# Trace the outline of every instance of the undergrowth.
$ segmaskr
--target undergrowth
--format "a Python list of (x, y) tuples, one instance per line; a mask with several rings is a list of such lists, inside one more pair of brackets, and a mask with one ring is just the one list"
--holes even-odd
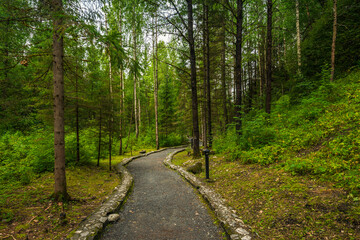
[(284, 170), (294, 175), (304, 175), (315, 176), (322, 179), (334, 181), (340, 187), (344, 187), (351, 195), (358, 195), (360, 188), (360, 171), (359, 167), (360, 159), (360, 72), (357, 71), (333, 83), (323, 83), (318, 89), (299, 101), (298, 105), (291, 105), (291, 96), (285, 95), (272, 104), (272, 113), (269, 115), (262, 111), (254, 110), (244, 118), (241, 136), (237, 134), (232, 126), (222, 135), (217, 137), (214, 142), (214, 148), (217, 152), (226, 154), (229, 161), (239, 161), (246, 164), (259, 164), (265, 166), (276, 163), (276, 167)]

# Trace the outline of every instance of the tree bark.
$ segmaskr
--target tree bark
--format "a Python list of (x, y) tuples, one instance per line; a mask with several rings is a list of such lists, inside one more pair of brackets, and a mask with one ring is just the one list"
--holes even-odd
[(222, 46), (221, 65), (221, 74), (222, 94), (222, 103), (223, 107), (224, 123), (224, 128), (225, 130), (228, 123), (229, 123), (227, 105), (227, 95), (226, 76), (226, 35), (225, 37), (226, 31), (226, 25), (225, 18), (223, 18), (222, 37)]
[[(122, 140), (123, 136), (123, 124), (124, 96), (124, 85), (123, 72), (123, 68), (121, 65), (119, 74), (120, 76), (120, 102), (119, 115), (120, 113), (119, 120), (119, 155), (122, 155), (123, 153), (123, 144)], [(120, 42), (120, 46), (122, 46), (122, 40), (121, 36), (122, 32), (122, 18), (121, 9), (119, 9), (119, 24)]]
[(198, 112), (198, 103), (197, 94), (196, 71), (196, 64), (195, 45), (193, 35), (193, 15), (192, 0), (187, 0), (188, 16), (188, 24), (187, 28), (188, 32), (188, 39), (190, 51), (190, 55), (191, 77), (191, 82), (192, 102), (192, 106), (193, 134), (193, 154), (194, 158), (196, 158), (200, 156), (199, 140), (199, 135)]
[(298, 73), (301, 74), (301, 48), (300, 44), (301, 42), (300, 33), (300, 29), (299, 12), (299, 0), (296, 0), (296, 23), (297, 41), (297, 53), (298, 69)]
[[(75, 102), (76, 101), (75, 111), (76, 115), (76, 152), (77, 156), (76, 161), (79, 162), (80, 162), (80, 147), (79, 130), (79, 111), (78, 94), (78, 80), (77, 71), (77, 67), (76, 65), (75, 76), (75, 84), (76, 98)], [(77, 62), (76, 63), (77, 65)]]
[(210, 88), (211, 90), (210, 81), (210, 45), (209, 40), (210, 42), (209, 26), (208, 28), (209, 22), (208, 17), (209, 13), (209, 9), (208, 4), (206, 1), (204, 12), (205, 16), (205, 32), (206, 37), (205, 42), (206, 56), (206, 85), (207, 89), (206, 94), (207, 101), (206, 99), (207, 107), (207, 131), (208, 137), (207, 135), (208, 146), (211, 147), (212, 145), (212, 128), (211, 107), (211, 93)]
[(102, 131), (101, 132), (102, 128), (102, 112), (101, 107), (100, 105), (99, 116), (99, 131), (98, 146), (98, 153), (97, 166), (99, 166), (101, 154), (101, 139), (102, 135), (101, 137)]
[(154, 39), (153, 43), (154, 59), (154, 98), (155, 118), (155, 128), (156, 146), (157, 151), (159, 148), (159, 137), (158, 118), (158, 62), (157, 58), (158, 58), (157, 39), (157, 13), (155, 13), (154, 23), (155, 23)]
[(237, 4), (236, 29), (236, 41), (235, 64), (235, 70), (234, 68), (235, 74), (235, 100), (235, 121), (236, 131), (237, 131), (239, 135), (241, 135), (242, 121), (241, 117), (242, 117), (241, 111), (242, 97), (241, 87), (242, 83), (242, 78), (241, 74), (242, 68), (242, 35), (243, 13), (243, 0), (237, 0)]
[(337, 32), (337, 0), (333, 0), (333, 12), (334, 16), (333, 21), (333, 35), (332, 40), (331, 57), (331, 69), (330, 82), (333, 82), (334, 78), (335, 66), (335, 52), (336, 48), (335, 47)]
[(208, 116), (207, 111), (208, 113), (207, 104), (207, 92), (208, 64), (208, 48), (207, 46), (208, 42), (207, 37), (208, 39), (207, 20), (207, 9), (206, 0), (204, 0), (203, 9), (203, 69), (204, 73), (203, 86), (203, 140), (202, 138), (204, 148), (207, 148), (208, 139), (208, 135), (207, 133), (208, 129), (207, 124), (208, 120)]
[(54, 151), (55, 155), (54, 172), (55, 181), (54, 188), (54, 198), (57, 200), (66, 200), (70, 197), (67, 192), (65, 166), (65, 140), (64, 117), (64, 74), (63, 59), (64, 53), (63, 36), (65, 28), (63, 22), (63, 7), (62, 0), (52, 0), (53, 14), (53, 25), (54, 29), (53, 38), (53, 76), (54, 90), (53, 94), (54, 102)]
[(266, 52), (266, 97), (265, 110), (269, 115), (271, 111), (271, 91), (272, 71), (272, 4), (273, 6), (272, 0), (267, 0), (267, 31)]
[(134, 50), (133, 55), (135, 67), (134, 65), (134, 83), (133, 87), (134, 101), (134, 106), (135, 122), (135, 126), (136, 138), (138, 138), (139, 134), (139, 125), (138, 120), (139, 122), (138, 113), (137, 94), (137, 85), (136, 66), (137, 57), (136, 53), (137, 47), (136, 34), (136, 28), (134, 23), (133, 30), (133, 38)]
[(121, 68), (120, 73), (120, 108), (119, 129), (119, 155), (123, 155), (123, 140), (122, 142), (123, 136), (123, 123), (124, 105), (124, 96), (125, 98), (124, 86), (123, 71)]
[[(108, 125), (109, 129), (109, 141), (108, 145), (109, 153), (109, 170), (111, 171), (112, 150), (112, 136), (113, 110), (113, 103), (112, 105), (113, 97), (112, 81), (113, 76), (112, 71), (111, 55), (110, 42), (108, 45), (109, 69), (109, 95), (110, 113)], [(107, 25), (107, 20), (106, 23)]]

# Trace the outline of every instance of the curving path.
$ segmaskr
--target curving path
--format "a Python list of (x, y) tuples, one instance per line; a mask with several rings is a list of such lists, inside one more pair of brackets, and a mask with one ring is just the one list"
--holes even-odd
[(175, 172), (166, 168), (163, 164), (165, 157), (175, 150), (171, 149), (137, 159), (130, 163), (127, 167), (134, 178), (134, 186), (133, 191), (120, 213), (120, 219), (117, 223), (107, 226), (102, 235), (101, 239), (108, 240), (129, 240), (152, 239), (160, 240), (163, 239), (184, 239), (188, 240), (192, 239), (200, 240), (223, 239), (221, 234), (222, 230), (214, 224), (214, 220), (209, 214), (207, 208), (201, 201), (192, 187), (188, 184)]

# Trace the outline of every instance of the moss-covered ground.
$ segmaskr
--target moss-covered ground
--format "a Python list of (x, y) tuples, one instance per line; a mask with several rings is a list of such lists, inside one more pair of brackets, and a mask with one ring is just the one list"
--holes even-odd
[[(243, 164), (239, 161), (229, 161), (224, 155), (212, 155), (210, 159), (210, 177), (213, 181), (205, 182), (223, 196), (227, 203), (235, 209), (240, 217), (263, 239), (360, 239), (360, 208), (358, 199), (348, 194), (344, 189), (334, 186), (334, 183), (307, 176), (297, 176), (285, 171), (276, 164), (265, 166), (254, 164)], [(186, 151), (176, 155), (173, 161), (176, 165), (188, 166), (200, 160), (204, 166), (204, 158), (194, 160)], [(201, 179), (205, 180), (205, 173), (196, 174)]]
[[(4, 240), (25, 239), (63, 239), (78, 226), (78, 224), (90, 214), (105, 201), (107, 197), (120, 182), (119, 176), (113, 171), (108, 171), (108, 159), (102, 159), (100, 162), (100, 167), (96, 167), (96, 160), (85, 166), (73, 166), (66, 169), (67, 179), (67, 186), (68, 192), (72, 200), (68, 202), (53, 202), (50, 197), (53, 192), (54, 180), (53, 173), (45, 173), (32, 180), (29, 184), (24, 186), (19, 183), (13, 183), (3, 184), (0, 188), (0, 239)], [(112, 167), (121, 162), (123, 158), (130, 157), (130, 152), (124, 156), (115, 156), (112, 160)], [(133, 154), (137, 155), (139, 151), (134, 151)], [(154, 149), (144, 149), (148, 152)], [(62, 213), (67, 214), (64, 219)]]

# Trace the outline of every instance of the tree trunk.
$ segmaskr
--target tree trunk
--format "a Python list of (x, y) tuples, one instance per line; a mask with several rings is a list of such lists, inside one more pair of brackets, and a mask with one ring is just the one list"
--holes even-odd
[[(122, 140), (123, 136), (123, 121), (124, 103), (124, 85), (123, 72), (123, 68), (121, 65), (120, 70), (120, 104), (119, 115), (120, 113), (119, 120), (119, 155), (122, 155), (123, 153), (123, 144)], [(122, 18), (121, 9), (119, 9), (119, 33), (122, 34)], [(122, 46), (122, 40), (120, 35), (120, 46)]]
[(54, 172), (55, 179), (54, 190), (54, 198), (57, 200), (65, 200), (69, 198), (67, 191), (65, 167), (65, 141), (64, 118), (64, 76), (63, 59), (64, 53), (63, 36), (65, 28), (63, 24), (63, 7), (62, 0), (52, 0), (53, 14), (53, 25), (54, 29), (53, 38), (53, 74), (54, 90), (53, 94), (54, 100), (54, 151), (55, 155)]
[(237, 0), (236, 33), (236, 42), (235, 65), (235, 74), (234, 78), (235, 82), (235, 122), (236, 130), (240, 136), (241, 134), (242, 122), (241, 117), (242, 117), (241, 113), (242, 95), (241, 89), (242, 79), (241, 73), (242, 69), (242, 34), (243, 12), (243, 0)]
[(138, 83), (137, 89), (139, 89), (137, 95), (138, 93), (137, 97), (138, 103), (137, 109), (138, 107), (138, 132), (140, 133), (142, 127), (141, 114), (141, 99), (140, 101), (141, 97), (141, 79), (137, 79), (137, 83)]
[(192, 106), (193, 134), (193, 154), (194, 158), (196, 158), (200, 156), (199, 140), (199, 135), (198, 112), (198, 103), (197, 94), (196, 71), (196, 64), (195, 45), (193, 35), (193, 17), (192, 0), (187, 0), (188, 14), (188, 39), (190, 51), (190, 55), (191, 77), (191, 82), (192, 102)]
[(99, 166), (101, 154), (101, 139), (102, 135), (101, 137), (102, 131), (101, 133), (102, 127), (102, 112), (101, 107), (100, 105), (99, 116), (100, 114), (99, 119), (99, 132), (98, 147), (98, 153), (97, 166)]
[(205, 40), (206, 60), (205, 58), (206, 64), (206, 69), (205, 67), (206, 77), (206, 88), (207, 88), (206, 93), (206, 97), (207, 109), (206, 107), (207, 113), (207, 136), (208, 146), (211, 147), (212, 145), (212, 128), (211, 107), (211, 95), (210, 88), (211, 90), (210, 81), (210, 45), (209, 41), (210, 37), (209, 30), (208, 24), (209, 26), (208, 20), (209, 8), (207, 2), (204, 6), (204, 13), (205, 19), (204, 20), (205, 26), (205, 36), (206, 36)]
[(223, 18), (222, 37), (222, 46), (221, 65), (221, 74), (222, 94), (222, 101), (224, 120), (224, 128), (225, 130), (228, 123), (229, 123), (227, 105), (227, 95), (226, 76), (226, 38), (225, 34), (226, 34), (225, 18)]
[(222, 44), (221, 63), (221, 85), (222, 99), (222, 103), (224, 118), (224, 129), (226, 129), (226, 125), (230, 124), (229, 123), (228, 111), (227, 106), (227, 97), (226, 78), (226, 30), (226, 24), (225, 17), (223, 17), (222, 20), (222, 30), (221, 28), (222, 34), (221, 33), (222, 40), (221, 38)]
[(331, 71), (330, 82), (333, 82), (334, 78), (335, 66), (335, 52), (336, 48), (335, 47), (337, 32), (337, 0), (333, 0), (333, 12), (334, 16), (333, 21), (333, 36), (332, 40), (331, 57)]
[(134, 85), (133, 89), (134, 95), (134, 106), (135, 122), (135, 126), (136, 138), (138, 138), (139, 134), (139, 125), (138, 120), (139, 122), (138, 113), (137, 94), (137, 85), (136, 66), (137, 57), (136, 52), (137, 49), (136, 32), (135, 24), (134, 23), (133, 30), (133, 36), (134, 50), (133, 54), (135, 67), (134, 65)]
[(123, 144), (122, 140), (123, 136), (123, 119), (124, 99), (124, 87), (123, 72), (121, 68), (120, 73), (120, 109), (119, 126), (119, 155), (122, 155), (123, 153)]
[[(78, 94), (78, 80), (77, 71), (77, 67), (76, 65), (75, 76), (75, 82), (76, 102), (75, 110), (76, 116), (76, 155), (77, 153), (76, 161), (79, 162), (80, 162), (80, 147), (79, 130), (79, 111)], [(77, 65), (77, 62), (76, 63)]]
[(158, 60), (157, 37), (157, 13), (155, 13), (154, 23), (155, 23), (154, 39), (153, 43), (154, 57), (154, 97), (155, 117), (155, 128), (156, 146), (157, 151), (159, 148), (159, 137), (158, 118), (158, 73)]
[(204, 73), (203, 86), (203, 140), (202, 138), (204, 148), (207, 148), (208, 138), (207, 140), (208, 135), (207, 132), (208, 128), (207, 125), (208, 119), (207, 110), (208, 112), (206, 100), (207, 102), (207, 88), (208, 68), (208, 59), (207, 54), (208, 56), (208, 50), (207, 46), (208, 42), (207, 37), (208, 39), (207, 20), (207, 9), (206, 0), (204, 0), (203, 9), (203, 69)]
[[(252, 76), (252, 62), (250, 58), (247, 63), (247, 68), (248, 86), (248, 93), (247, 104), (246, 111), (247, 113), (251, 111), (253, 98), (253, 81), (254, 83)], [(252, 53), (251, 44), (249, 39), (247, 42), (247, 51), (250, 53)], [(255, 53), (256, 55), (256, 50)]]
[(108, 45), (109, 63), (109, 99), (110, 109), (109, 124), (108, 122), (109, 130), (109, 141), (108, 145), (109, 151), (109, 170), (111, 171), (112, 150), (112, 136), (113, 110), (113, 98), (112, 81), (113, 76), (112, 71), (111, 55), (110, 42)]
[(268, 114), (270, 114), (271, 110), (271, 91), (272, 71), (272, 3), (273, 5), (272, 0), (267, 0), (267, 31), (266, 52), (266, 98), (265, 109)]
[(301, 74), (301, 49), (300, 42), (301, 44), (300, 31), (299, 14), (299, 0), (296, 0), (296, 23), (297, 41), (297, 53), (298, 69), (298, 73)]

